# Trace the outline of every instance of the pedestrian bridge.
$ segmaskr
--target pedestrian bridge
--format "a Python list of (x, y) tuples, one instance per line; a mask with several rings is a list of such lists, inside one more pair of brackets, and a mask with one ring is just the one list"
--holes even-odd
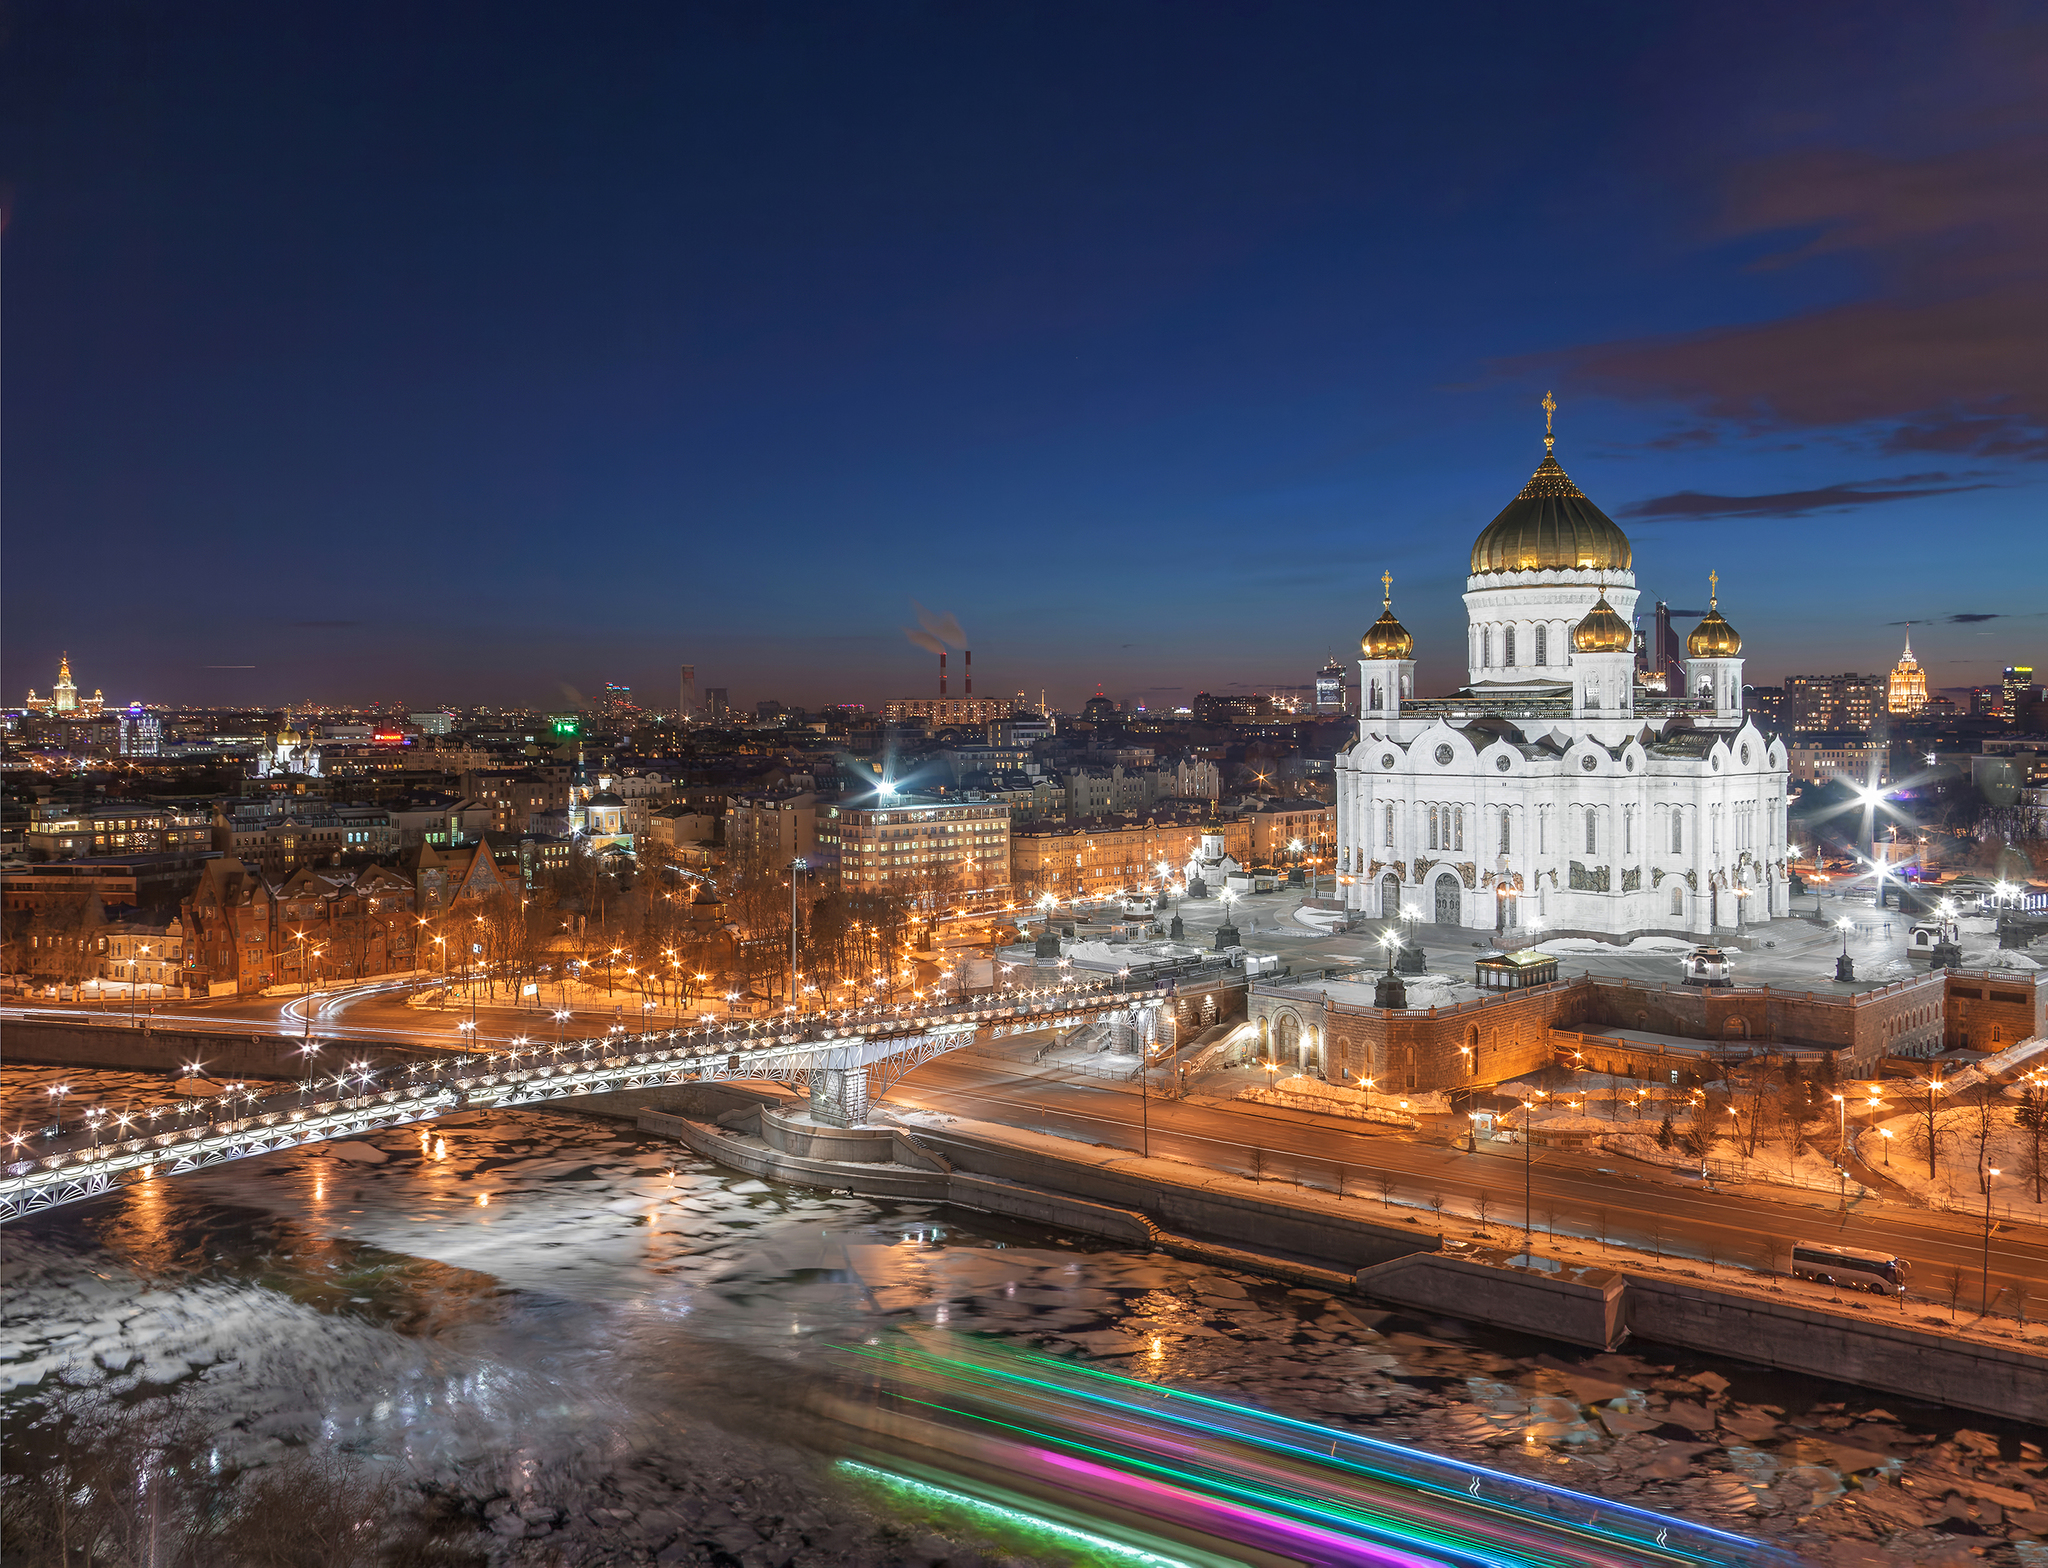
[(806, 1084), (817, 1118), (843, 1126), (864, 1120), (872, 1069), (887, 1083), (924, 1060), (967, 1045), (980, 1033), (1005, 1034), (1073, 1025), (1118, 1014), (1145, 1038), (1158, 1033), (1158, 1010), (1172, 1000), (1164, 989), (1138, 993), (1107, 979), (995, 1000), (918, 1010), (874, 1008), (741, 1025), (732, 1023), (551, 1043), (517, 1042), (506, 1052), (448, 1051), (381, 1075), (362, 1064), (266, 1094), (247, 1086), (216, 1096), (105, 1116), (94, 1126), (53, 1137), (13, 1133), (11, 1157), (0, 1168), (0, 1224), (127, 1186), (308, 1144), (351, 1138), (461, 1112), (532, 1105), (593, 1094), (716, 1081), (766, 1080)]

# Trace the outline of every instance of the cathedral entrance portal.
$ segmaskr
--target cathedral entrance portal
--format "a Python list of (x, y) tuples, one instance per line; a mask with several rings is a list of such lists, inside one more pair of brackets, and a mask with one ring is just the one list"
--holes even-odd
[(1381, 879), (1381, 914), (1384, 918), (1391, 919), (1400, 917), (1400, 879), (1390, 872)]
[(1437, 924), (1457, 926), (1462, 922), (1461, 891), (1457, 877), (1447, 875), (1438, 878), (1434, 886), (1434, 917)]

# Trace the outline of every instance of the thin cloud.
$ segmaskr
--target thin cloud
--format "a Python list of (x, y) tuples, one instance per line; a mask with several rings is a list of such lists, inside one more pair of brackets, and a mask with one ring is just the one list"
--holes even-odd
[(1648, 519), (1701, 519), (1750, 516), (1795, 517), (1885, 503), (1912, 500), (1992, 487), (1983, 483), (1878, 490), (1862, 482), (1848, 482), (1815, 489), (1735, 497), (1695, 491), (1683, 491), (1644, 500), (1623, 509), (1625, 517)]
[[(1790, 268), (1847, 255), (1856, 257), (1871, 283), (1868, 297), (1773, 320), (1689, 334), (1597, 344), (1505, 368), (1554, 374), (1623, 398), (1669, 398), (1726, 427), (1749, 432), (1864, 426), (1884, 451), (1958, 453), (2009, 459), (2048, 459), (2048, 208), (2039, 196), (2048, 175), (2048, 133), (2029, 127), (1922, 158), (1890, 158), (1825, 147), (1754, 161), (1729, 172), (1714, 238), (1722, 243), (1785, 242), (1759, 268)], [(1650, 444), (1682, 446), (1685, 431)]]

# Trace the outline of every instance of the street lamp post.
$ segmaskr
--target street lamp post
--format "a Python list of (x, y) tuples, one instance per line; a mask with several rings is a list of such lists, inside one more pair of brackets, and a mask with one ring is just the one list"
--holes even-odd
[(1849, 956), (1847, 946), (1849, 934), (1854, 923), (1845, 917), (1838, 920), (1837, 924), (1841, 935), (1842, 949), (1836, 965), (1836, 979), (1838, 983), (1854, 982), (1855, 977), (1853, 961)]
[(1846, 1161), (1848, 1151), (1846, 1141), (1846, 1095), (1838, 1093), (1831, 1095), (1838, 1107), (1838, 1149), (1837, 1164), (1842, 1204), (1846, 1208)]
[(1982, 1258), (1980, 1273), (1980, 1315), (1988, 1316), (1990, 1307), (1988, 1288), (1988, 1259), (1992, 1220), (1992, 1195), (1995, 1178), (2001, 1173), (1999, 1168), (1985, 1167), (1985, 1216)]
[(139, 947), (135, 956), (131, 958), (131, 1028), (136, 1023), (136, 1011), (135, 996), (139, 971), (139, 960), (151, 950), (146, 944)]
[(796, 1004), (798, 991), (798, 876), (807, 869), (807, 862), (801, 858), (792, 860), (790, 878), (791, 910), (790, 961), (791, 965), (790, 992), (792, 1004)]
[(1545, 1092), (1539, 1090), (1523, 1101), (1524, 1121), (1522, 1132), (1525, 1154), (1525, 1256), (1533, 1257), (1533, 1173), (1532, 1142), (1534, 1099), (1542, 1097)]

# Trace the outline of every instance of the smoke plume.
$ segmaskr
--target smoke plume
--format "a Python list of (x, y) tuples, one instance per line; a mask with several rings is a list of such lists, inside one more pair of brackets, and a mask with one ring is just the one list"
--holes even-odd
[(958, 648), (966, 647), (966, 638), (958, 620), (951, 613), (939, 614), (928, 610), (915, 600), (911, 602), (923, 631), (939, 643)]

